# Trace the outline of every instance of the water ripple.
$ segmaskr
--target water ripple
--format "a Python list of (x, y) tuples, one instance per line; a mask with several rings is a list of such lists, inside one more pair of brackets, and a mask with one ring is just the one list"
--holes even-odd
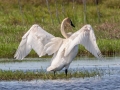
[(83, 78), (85, 79), (81, 78), (74, 78), (67, 80), (41, 80), (25, 81), (4, 81), (0, 82), (0, 90), (120, 90), (120, 76), (118, 75), (113, 75), (109, 76), (107, 75), (105, 76), (99, 77)]
[[(41, 80), (23, 81), (0, 81), (0, 90), (120, 90), (120, 58), (115, 58), (115, 60), (111, 60), (109, 61), (107, 60), (102, 62), (100, 61), (93, 60), (88, 61), (82, 60), (77, 60), (72, 62), (70, 68), (74, 69), (75, 68), (80, 68), (82, 71), (82, 68), (85, 69), (89, 70), (95, 68), (99, 69), (104, 71), (104, 72), (103, 76), (99, 77), (100, 76), (85, 78), (76, 78), (66, 79), (58, 80), (60, 79), (54, 80)], [(43, 62), (39, 61), (37, 62), (30, 62), (12, 63), (0, 63), (0, 68), (4, 70), (10, 70), (8, 69), (17, 70), (21, 70), (20, 66), (21, 68), (22, 66), (22, 70), (28, 70), (28, 69), (32, 70), (36, 69), (34, 70), (40, 69), (41, 65), (43, 69), (47, 69), (45, 68), (50, 65), (49, 64), (48, 62)], [(25, 67), (26, 66), (28, 67)]]

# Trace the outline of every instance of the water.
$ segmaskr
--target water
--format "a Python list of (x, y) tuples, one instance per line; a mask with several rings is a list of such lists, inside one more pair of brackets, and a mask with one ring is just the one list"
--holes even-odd
[(0, 82), (0, 90), (120, 90), (120, 76), (116, 75), (118, 76), (111, 75), (113, 76), (106, 76), (99, 78), (100, 77), (92, 78), (87, 78), (83, 79), (79, 78), (79, 79), (74, 78), (69, 80), (47, 80), (43, 81), (45, 80), (29, 81), (10, 81)]
[[(93, 59), (94, 60), (83, 59), (79, 60), (75, 60), (71, 63), (70, 68), (70, 69), (79, 68), (84, 68), (88, 69), (95, 68), (100, 68), (105, 70), (105, 74), (103, 76), (99, 77), (99, 76), (83, 78), (76, 78), (66, 79), (48, 80), (41, 80), (23, 81), (0, 81), (0, 90), (120, 90), (120, 59), (119, 57), (115, 57), (113, 58), (106, 58), (105, 60), (101, 61)], [(41, 68), (46, 69), (50, 64), (49, 58), (48, 60), (43, 60), (32, 62), (34, 61), (24, 62), (20, 62), (0, 63), (0, 68), (4, 70), (34, 70), (38, 69), (37, 70)], [(108, 73), (109, 72), (111, 73)]]
[[(28, 60), (29, 60), (28, 62), (26, 58), (26, 61), (20, 62), (6, 62), (0, 63), (0, 69), (5, 70), (34, 70), (38, 69), (36, 70), (43, 68), (41, 69), (45, 69), (50, 66), (50, 58), (46, 59), (42, 59), (38, 58), (40, 59), (32, 59), (32, 62), (29, 58)], [(105, 58), (105, 60), (97, 60), (94, 58), (85, 58), (77, 59), (75, 60), (71, 63), (69, 68), (84, 68), (82, 67), (86, 68), (101, 67), (109, 67), (107, 66), (114, 67), (120, 67), (120, 57), (107, 57), (109, 58)], [(38, 61), (33, 61), (33, 60), (37, 60)]]

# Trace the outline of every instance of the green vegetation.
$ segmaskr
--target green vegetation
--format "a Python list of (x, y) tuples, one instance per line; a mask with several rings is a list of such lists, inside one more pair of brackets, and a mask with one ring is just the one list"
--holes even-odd
[[(100, 1), (98, 5), (95, 4), (94, 0), (87, 0), (86, 5), (86, 12), (85, 12), (83, 2), (79, 0), (0, 0), (0, 11), (1, 9), (0, 16), (0, 58), (13, 58), (13, 57), (21, 39), (21, 38), (24, 34), (32, 25), (36, 23), (38, 24), (44, 29), (53, 35), (62, 37), (60, 33), (60, 24), (62, 20), (66, 17), (70, 17), (75, 25), (76, 27), (71, 31), (75, 31), (74, 32), (79, 29), (85, 24), (90, 23), (95, 31), (95, 34), (97, 38), (97, 42), (100, 48), (100, 49), (104, 55), (119, 55), (120, 51), (119, 44), (120, 46), (120, 9), (120, 0), (98, 0)], [(79, 52), (78, 55), (85, 54), (89, 55), (89, 53), (82, 47)], [(29, 55), (28, 57), (37, 57), (37, 55), (33, 50)], [(85, 14), (86, 14), (86, 19), (84, 19)]]
[(72, 70), (69, 72), (67, 78), (64, 72), (63, 71), (59, 72), (56, 73), (56, 76), (54, 76), (53, 72), (51, 72), (49, 73), (43, 70), (39, 71), (23, 71), (19, 70), (15, 71), (9, 70), (8, 71), (4, 70), (0, 70), (0, 80), (29, 80), (38, 79), (36, 80), (41, 79), (45, 79), (43, 80), (52, 79), (50, 80), (57, 79), (64, 79), (66, 78), (66, 79), (73, 78), (81, 78), (90, 77), (101, 76), (103, 73), (104, 72), (100, 69), (95, 69), (91, 70), (76, 70), (74, 71)]

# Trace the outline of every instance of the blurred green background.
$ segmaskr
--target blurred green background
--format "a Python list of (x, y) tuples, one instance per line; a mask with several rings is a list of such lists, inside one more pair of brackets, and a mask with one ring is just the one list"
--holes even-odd
[[(61, 22), (65, 17), (69, 17), (72, 20), (76, 27), (71, 31), (75, 31), (74, 32), (80, 29), (83, 25), (87, 24), (91, 24), (95, 32), (96, 38), (97, 36), (97, 41), (98, 45), (104, 56), (119, 56), (120, 52), (120, 0), (0, 0), (0, 58), (13, 58), (13, 57), (22, 37), (33, 24), (39, 24), (43, 29), (56, 36), (63, 37), (60, 33), (60, 26)], [(83, 48), (85, 47), (80, 46), (80, 50), (79, 51), (78, 56), (83, 56), (88, 55), (86, 56), (90, 56), (92, 55)], [(30, 57), (38, 57), (36, 53), (33, 51), (27, 56)]]

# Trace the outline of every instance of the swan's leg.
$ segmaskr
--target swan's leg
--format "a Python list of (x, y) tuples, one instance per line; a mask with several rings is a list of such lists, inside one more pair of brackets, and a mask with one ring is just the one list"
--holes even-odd
[(65, 71), (66, 77), (67, 75), (68, 70), (66, 68)]
[(54, 70), (54, 76), (55, 78), (56, 73)]

